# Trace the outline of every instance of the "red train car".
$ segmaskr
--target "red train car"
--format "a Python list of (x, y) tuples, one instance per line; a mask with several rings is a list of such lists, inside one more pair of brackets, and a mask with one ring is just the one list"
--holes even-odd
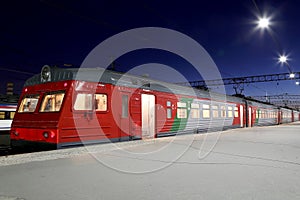
[[(162, 82), (106, 70), (100, 68), (86, 69), (70, 69), (52, 68), (48, 66), (44, 66), (41, 73), (34, 76), (26, 81), (20, 98), (15, 116), (12, 124), (11, 133), (12, 144), (15, 146), (27, 144), (51, 146), (53, 148), (60, 148), (74, 145), (149, 138), (178, 134), (220, 130), (239, 127), (251, 127), (258, 123), (258, 117), (257, 113), (261, 105), (242, 98), (217, 94), (210, 92)], [(270, 106), (265, 108), (271, 110)]]

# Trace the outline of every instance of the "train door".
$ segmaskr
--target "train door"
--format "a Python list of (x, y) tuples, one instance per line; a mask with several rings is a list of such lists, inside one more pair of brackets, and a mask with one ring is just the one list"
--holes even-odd
[(154, 138), (155, 134), (155, 97), (154, 95), (146, 94), (142, 94), (142, 103), (141, 101), (142, 107), (142, 137), (143, 139), (148, 138)]
[(248, 127), (252, 127), (252, 109), (250, 106), (248, 109)]
[(281, 110), (278, 110), (278, 124), (281, 124), (282, 122), (282, 114)]
[(244, 119), (244, 109), (242, 105), (240, 105), (240, 126), (243, 127), (244, 127), (244, 122), (243, 124), (244, 120), (243, 117)]
[(128, 93), (123, 93), (122, 91), (121, 95), (122, 101), (122, 109), (120, 119), (120, 126), (119, 124), (120, 132), (120, 140), (124, 139), (127, 140), (130, 135), (130, 128), (129, 123), (130, 125), (129, 106), (129, 97)]

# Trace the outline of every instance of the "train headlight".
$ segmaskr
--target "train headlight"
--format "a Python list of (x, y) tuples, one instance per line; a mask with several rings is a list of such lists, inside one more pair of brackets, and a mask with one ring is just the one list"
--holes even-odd
[(49, 137), (49, 133), (48, 132), (44, 132), (43, 134), (44, 138), (48, 138)]
[(51, 70), (50, 66), (46, 65), (44, 65), (41, 71), (41, 82), (47, 82), (51, 81)]

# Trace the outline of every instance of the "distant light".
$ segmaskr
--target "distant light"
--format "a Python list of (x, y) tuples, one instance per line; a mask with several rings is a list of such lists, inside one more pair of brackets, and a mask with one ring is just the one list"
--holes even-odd
[(288, 76), (291, 78), (295, 78), (295, 74), (293, 73), (292, 73)]
[(73, 65), (68, 63), (64, 63), (66, 64), (63, 64), (63, 66), (68, 67), (72, 67)]
[(25, 88), (25, 92), (29, 91), (27, 90), (29, 89)]
[(263, 17), (264, 18), (259, 18), (258, 23), (258, 27), (262, 29), (269, 28), (270, 22), (269, 18)]
[(296, 85), (300, 85), (300, 82), (298, 81), (295, 82)]

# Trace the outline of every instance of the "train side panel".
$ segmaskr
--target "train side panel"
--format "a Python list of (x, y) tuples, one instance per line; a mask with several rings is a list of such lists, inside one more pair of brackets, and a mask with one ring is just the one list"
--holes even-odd
[(213, 95), (209, 92), (200, 90), (189, 90), (185, 87), (166, 83), (162, 83), (148, 79), (109, 71), (105, 71), (100, 82), (95, 82), (89, 78), (101, 69), (84, 69), (82, 79), (78, 80), (76, 76), (79, 69), (51, 69), (47, 67), (41, 71), (53, 72), (52, 80), (42, 80), (51, 77), (47, 72), (46, 76), (36, 75), (27, 81), (23, 90), (15, 118), (12, 125), (11, 134), (12, 141), (17, 144), (19, 142), (49, 145), (54, 148), (60, 148), (74, 145), (151, 138), (178, 134), (217, 131), (230, 128), (260, 126), (271, 125), (299, 120), (299, 113), (286, 109), (278, 110), (275, 106), (247, 99), (217, 94)]
[(283, 123), (291, 123), (293, 121), (292, 117), (292, 113), (293, 111), (289, 109), (285, 108), (280, 108), (281, 113), (280, 118), (280, 122)]
[(14, 117), (17, 105), (7, 104), (0, 104), (0, 149), (5, 148), (5, 149), (10, 147), (10, 132), (12, 120)]

